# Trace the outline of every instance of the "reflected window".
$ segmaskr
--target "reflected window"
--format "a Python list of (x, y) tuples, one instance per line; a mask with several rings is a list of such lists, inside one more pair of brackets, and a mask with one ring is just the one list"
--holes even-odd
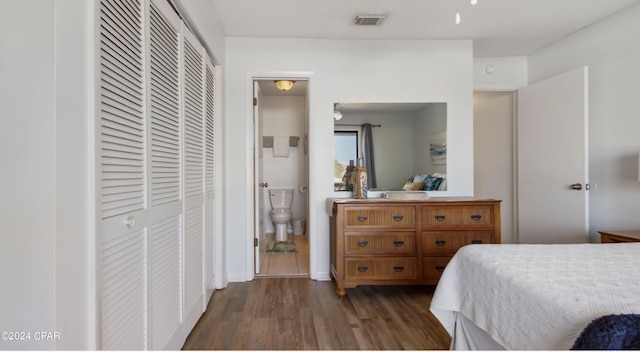
[(345, 184), (343, 181), (343, 177), (350, 162), (351, 161), (356, 161), (358, 157), (358, 131), (334, 131), (334, 148), (335, 152), (334, 169), (334, 190), (345, 190)]

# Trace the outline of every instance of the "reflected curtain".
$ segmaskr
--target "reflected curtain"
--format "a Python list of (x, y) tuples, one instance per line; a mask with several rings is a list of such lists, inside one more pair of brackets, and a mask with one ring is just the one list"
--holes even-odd
[(376, 180), (373, 144), (372, 129), (372, 123), (366, 123), (361, 126), (362, 140), (362, 155), (367, 172), (368, 188), (371, 189), (377, 188), (377, 184)]

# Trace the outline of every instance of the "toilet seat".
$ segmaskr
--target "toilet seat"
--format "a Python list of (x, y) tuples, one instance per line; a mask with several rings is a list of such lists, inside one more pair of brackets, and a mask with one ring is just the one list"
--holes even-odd
[(293, 212), (289, 209), (275, 209), (270, 211), (270, 215), (273, 217), (280, 218), (291, 217), (292, 213)]

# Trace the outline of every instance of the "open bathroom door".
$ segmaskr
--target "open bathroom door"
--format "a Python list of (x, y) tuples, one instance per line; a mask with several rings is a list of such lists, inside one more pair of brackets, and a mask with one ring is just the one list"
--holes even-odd
[(262, 263), (264, 259), (263, 253), (265, 235), (264, 220), (264, 193), (267, 186), (263, 179), (263, 152), (262, 111), (259, 105), (261, 97), (260, 89), (258, 81), (253, 81), (254, 86), (253, 93), (254, 151), (254, 220), (254, 270), (256, 274), (261, 273)]

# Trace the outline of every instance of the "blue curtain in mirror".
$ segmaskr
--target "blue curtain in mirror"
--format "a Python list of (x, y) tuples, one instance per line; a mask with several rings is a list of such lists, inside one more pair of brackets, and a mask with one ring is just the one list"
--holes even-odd
[(373, 189), (377, 188), (377, 184), (376, 180), (375, 171), (374, 152), (373, 148), (372, 125), (371, 123), (364, 123), (361, 128), (363, 145), (362, 150), (362, 155), (367, 172), (368, 188)]

